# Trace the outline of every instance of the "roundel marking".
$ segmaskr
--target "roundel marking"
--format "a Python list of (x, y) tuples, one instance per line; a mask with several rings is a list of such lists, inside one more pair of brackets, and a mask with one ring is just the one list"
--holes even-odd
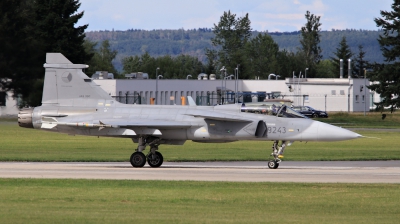
[(72, 74), (68, 72), (67, 72), (63, 73), (63, 74), (61, 78), (63, 82), (67, 83), (71, 82), (72, 78)]

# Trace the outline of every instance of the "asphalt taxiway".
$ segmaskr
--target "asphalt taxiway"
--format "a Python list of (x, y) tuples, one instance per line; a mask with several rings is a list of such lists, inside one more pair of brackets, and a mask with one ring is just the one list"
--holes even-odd
[(73, 162), (0, 162), (0, 178), (36, 178), (91, 179), (148, 180), (182, 180), (205, 181), (227, 181), (250, 182), (289, 182), (330, 183), (400, 183), (400, 161), (332, 161), (326, 162), (322, 161), (312, 162), (308, 161), (300, 162), (285, 161), (281, 163), (278, 169), (269, 169), (266, 162), (165, 162), (161, 168), (151, 168), (147, 166), (140, 168), (132, 168), (128, 162), (93, 163)]

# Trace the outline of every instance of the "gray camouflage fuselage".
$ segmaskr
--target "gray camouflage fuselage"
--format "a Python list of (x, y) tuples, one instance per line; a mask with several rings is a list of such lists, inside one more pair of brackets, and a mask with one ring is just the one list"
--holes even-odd
[[(86, 107), (42, 106), (34, 109), (32, 119), (34, 128), (42, 129), (42, 117), (50, 116), (57, 117), (58, 122), (93, 124), (105, 123), (115, 125), (115, 128), (105, 128), (100, 130), (96, 127), (58, 125), (53, 128), (45, 130), (76, 135), (105, 136), (116, 137), (135, 138), (140, 135), (154, 134), (154, 129), (161, 131), (154, 135), (161, 138), (164, 144), (183, 144), (185, 140), (190, 140), (208, 142), (225, 142), (241, 140), (272, 140), (295, 141), (335, 141), (352, 139), (358, 137), (356, 133), (331, 125), (309, 119), (297, 118), (290, 118), (253, 114), (240, 112), (240, 105), (218, 106), (211, 107), (181, 106), (133, 105), (122, 104), (111, 99), (103, 105), (90, 109)], [(263, 137), (254, 136), (259, 120), (266, 122), (267, 134)], [(123, 135), (119, 130), (132, 129), (136, 135)], [(229, 121), (230, 117), (249, 121)], [(177, 123), (175, 127), (173, 122)], [(211, 118), (203, 118), (206, 116)]]

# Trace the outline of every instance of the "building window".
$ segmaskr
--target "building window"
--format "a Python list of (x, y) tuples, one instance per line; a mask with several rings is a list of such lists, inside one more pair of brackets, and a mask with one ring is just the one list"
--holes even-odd
[(331, 90), (331, 95), (336, 95), (336, 90)]
[(164, 104), (161, 105), (168, 105), (168, 103), (169, 105), (168, 100), (170, 96), (168, 94), (170, 93), (167, 91), (165, 91), (165, 99)]
[(344, 90), (340, 90), (340, 95), (345, 95), (345, 91)]
[(365, 95), (362, 95), (362, 102), (366, 101), (365, 100)]
[(359, 95), (357, 95), (355, 97), (357, 103), (359, 100)]
[(4, 92), (0, 92), (0, 106), (6, 106), (6, 93)]

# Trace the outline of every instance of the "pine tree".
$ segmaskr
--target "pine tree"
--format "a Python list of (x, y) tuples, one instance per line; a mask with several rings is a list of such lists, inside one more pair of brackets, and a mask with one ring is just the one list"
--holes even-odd
[(301, 28), (301, 41), (300, 39), (301, 48), (299, 51), (305, 59), (304, 64), (305, 68), (309, 68), (307, 75), (309, 77), (315, 77), (316, 71), (315, 73), (315, 68), (323, 56), (321, 55), (322, 51), (319, 45), (320, 43), (320, 26), (323, 25), (319, 22), (320, 20), (320, 16), (316, 16), (307, 11), (305, 17), (307, 21), (304, 27)]
[(86, 63), (91, 59), (91, 55), (88, 55), (85, 51), (84, 45), (85, 34), (84, 32), (88, 25), (86, 25), (75, 27), (79, 19), (81, 19), (84, 13), (82, 12), (77, 13), (80, 6), (79, 0), (35, 0), (34, 8), (35, 12), (36, 28), (35, 36), (44, 43), (44, 52), (60, 52), (69, 59), (72, 63)]
[(340, 59), (344, 60), (343, 61), (343, 77), (348, 77), (348, 60), (349, 58), (350, 60), (353, 55), (347, 43), (346, 38), (347, 37), (343, 36), (338, 48), (336, 48), (336, 52), (334, 52), (335, 57), (331, 57), (332, 63), (333, 61), (334, 71), (332, 71), (336, 74), (339, 74), (340, 72)]
[(391, 7), (394, 11), (380, 11), (382, 18), (375, 18), (374, 20), (377, 26), (382, 28), (384, 33), (378, 39), (386, 63), (382, 64), (375, 63), (373, 66), (374, 71), (370, 76), (371, 81), (375, 81), (369, 88), (379, 94), (382, 100), (382, 101), (376, 104), (378, 109), (379, 108), (390, 106), (392, 113), (395, 107), (400, 107), (400, 65), (400, 28), (399, 24), (400, 20), (400, 0), (394, 0), (394, 1)]
[(205, 72), (208, 74), (217, 74), (218, 72), (217, 70), (216, 72), (217, 66), (217, 54), (216, 50), (207, 50), (205, 54), (206, 54), (206, 60)]
[(0, 3), (0, 50), (0, 89), (4, 91), (12, 91), (12, 97), (16, 98), (21, 96), (19, 107), (30, 105), (39, 105), (41, 100), (41, 92), (34, 91), (36, 87), (43, 85), (43, 76), (44, 72), (43, 67), (43, 55), (41, 55), (41, 42), (35, 38), (32, 34), (35, 28), (35, 23), (31, 18), (33, 17), (32, 8), (32, 1), (26, 0), (2, 0)]
[(111, 50), (110, 44), (108, 40), (104, 40), (101, 44), (100, 48), (96, 51), (95, 50), (94, 55), (89, 65), (90, 73), (88, 74), (92, 74), (97, 71), (107, 71), (114, 74), (116, 77), (118, 74), (112, 63), (112, 62), (115, 58), (117, 54), (117, 50)]
[[(14, 42), (11, 46), (15, 51), (16, 61), (23, 64), (14, 66), (10, 64), (8, 66), (15, 69), (11, 78), (12, 82), (9, 88), (13, 90), (15, 96), (21, 97), (20, 107), (29, 106), (38, 106), (41, 104), (44, 72), (43, 63), (45, 60), (46, 52), (58, 52), (62, 53), (70, 60), (75, 63), (85, 63), (89, 61), (92, 55), (86, 53), (83, 45), (85, 36), (84, 31), (87, 27), (86, 25), (75, 28), (74, 26), (83, 15), (83, 12), (74, 14), (78, 9), (80, 5), (79, 1), (75, 0), (27, 0), (19, 2), (10, 0), (21, 7), (21, 8), (13, 13), (20, 18), (10, 23), (15, 25), (17, 20), (21, 22), (18, 27), (10, 26), (10, 33), (19, 33), (14, 36), (15, 40), (19, 39), (24, 41), (18, 43)], [(1, 6), (0, 8), (11, 11), (13, 7), (5, 7)]]
[(364, 69), (367, 69), (369, 64), (368, 61), (365, 60), (365, 56), (366, 52), (363, 50), (363, 46), (361, 45), (358, 46), (359, 50), (359, 51), (355, 58), (353, 59), (354, 63), (353, 70), (353, 76), (359, 78), (364, 78)]

